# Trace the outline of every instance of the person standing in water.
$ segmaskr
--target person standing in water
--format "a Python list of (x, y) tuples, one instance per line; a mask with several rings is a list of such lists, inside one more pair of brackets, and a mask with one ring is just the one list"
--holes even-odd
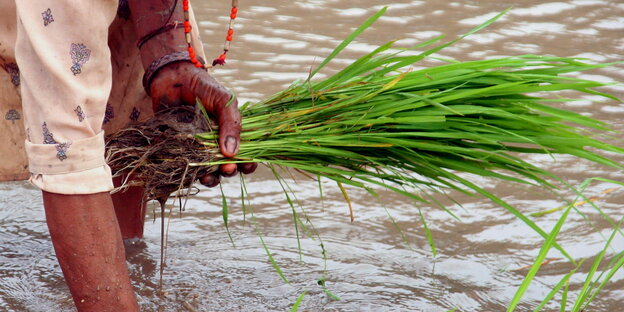
[[(148, 119), (160, 108), (175, 105), (194, 105), (197, 96), (219, 123), (221, 152), (228, 158), (237, 154), (241, 127), (237, 104), (227, 105), (231, 98), (229, 92), (193, 61), (205, 58), (191, 10), (178, 0), (87, 0), (81, 1), (59, 0), (32, 0), (28, 1), (0, 0), (0, 115), (3, 119), (0, 134), (0, 181), (27, 179), (42, 190), (46, 219), (57, 257), (77, 308), (81, 311), (139, 311), (128, 274), (122, 239), (142, 237), (145, 206), (141, 190), (136, 188), (111, 196), (109, 192), (114, 188), (110, 169), (104, 161), (104, 132), (113, 132), (129, 123)], [(254, 172), (255, 164), (223, 165), (220, 172), (200, 179), (205, 185), (214, 186), (220, 182), (220, 177)], [(187, 38), (182, 28), (186, 17), (192, 25), (191, 40), (196, 56), (187, 51)]]

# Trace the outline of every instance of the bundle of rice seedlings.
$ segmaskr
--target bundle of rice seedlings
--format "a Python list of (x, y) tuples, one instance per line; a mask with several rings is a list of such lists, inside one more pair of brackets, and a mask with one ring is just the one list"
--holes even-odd
[(131, 186), (140, 186), (145, 188), (148, 200), (166, 200), (170, 194), (190, 185), (199, 177), (214, 172), (218, 167), (208, 165), (195, 167), (189, 170), (189, 162), (207, 162), (220, 159), (217, 155), (217, 149), (204, 147), (194, 139), (193, 134), (198, 132), (209, 131), (211, 121), (203, 116), (200, 111), (193, 107), (182, 106), (160, 112), (153, 118), (145, 122), (133, 124), (106, 137), (106, 157), (115, 177), (120, 176), (124, 178), (123, 185), (114, 191), (122, 190)]
[[(374, 187), (382, 187), (424, 203), (435, 202), (427, 193), (448, 189), (483, 195), (508, 209), (542, 234), (547, 235), (512, 207), (462, 176), (466, 173), (520, 183), (536, 184), (554, 190), (555, 175), (522, 159), (525, 154), (567, 154), (619, 169), (624, 167), (619, 163), (596, 152), (601, 151), (623, 153), (624, 149), (604, 142), (597, 137), (612, 130), (604, 123), (573, 112), (552, 107), (544, 103), (573, 100), (561, 97), (558, 91), (571, 90), (618, 100), (612, 96), (593, 89), (607, 84), (562, 75), (608, 66), (612, 64), (589, 64), (580, 59), (550, 56), (526, 55), (465, 62), (449, 61), (443, 65), (416, 70), (411, 69), (412, 65), (492, 23), (504, 12), (457, 39), (431, 48), (443, 38), (435, 38), (410, 49), (395, 49), (392, 41), (381, 46), (327, 79), (315, 80), (313, 76), (383, 13), (383, 9), (368, 20), (343, 42), (310, 74), (309, 79), (294, 83), (285, 90), (259, 103), (247, 103), (241, 108), (243, 128), (239, 153), (235, 159), (226, 159), (218, 153), (217, 133), (196, 128), (180, 132), (158, 120), (135, 126), (110, 138), (108, 149), (109, 163), (117, 174), (134, 174), (138, 183), (144, 184), (152, 198), (158, 198), (189, 185), (197, 177), (224, 163), (255, 162), (298, 170), (314, 177), (325, 177), (337, 182), (342, 191), (345, 184), (365, 189), (375, 195)], [(174, 113), (165, 119), (180, 120)], [(430, 46), (422, 53), (412, 52)], [(554, 92), (553, 99), (545, 98)]]

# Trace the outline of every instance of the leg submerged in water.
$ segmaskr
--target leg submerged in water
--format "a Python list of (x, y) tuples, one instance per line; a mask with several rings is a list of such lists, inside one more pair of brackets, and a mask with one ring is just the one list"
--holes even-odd
[[(133, 186), (123, 191), (117, 192), (111, 195), (112, 200), (115, 212), (123, 240), (139, 238), (137, 239), (143, 238), (145, 217), (146, 213), (147, 205), (144, 188)], [(122, 178), (114, 178), (113, 181), (115, 187), (119, 187), (123, 183)]]

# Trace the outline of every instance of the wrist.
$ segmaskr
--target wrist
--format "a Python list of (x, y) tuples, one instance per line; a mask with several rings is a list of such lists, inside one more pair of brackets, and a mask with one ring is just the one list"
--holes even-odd
[[(150, 91), (151, 83), (154, 78), (158, 75), (159, 71), (174, 63), (182, 62), (186, 62), (190, 65), (195, 66), (191, 61), (191, 59), (187, 52), (175, 52), (166, 55), (155, 60), (146, 67), (145, 73), (143, 77), (143, 86), (147, 94), (151, 96), (151, 89)], [(198, 57), (199, 61), (204, 65), (204, 60)]]
[(188, 62), (197, 67), (203, 68), (204, 61), (200, 59), (203, 54), (200, 48), (197, 55), (192, 43), (197, 43), (201, 48), (201, 42), (197, 39), (196, 32), (191, 41), (191, 15), (188, 1), (182, 0), (168, 0), (152, 1), (130, 0), (129, 4), (132, 11), (132, 19), (138, 38), (137, 46), (139, 47), (141, 59), (145, 72), (143, 79), (143, 85), (146, 92), (150, 94), (151, 82), (159, 70), (169, 64), (180, 62)]
[[(184, 42), (183, 40), (180, 44), (176, 35), (171, 36), (170, 34), (161, 34), (154, 38), (153, 38), (144, 44), (140, 51), (141, 59), (144, 69), (147, 71), (154, 63), (159, 62), (160, 59), (165, 58), (173, 54), (185, 55), (190, 62), (190, 58)], [(184, 59), (180, 58), (180, 62)]]

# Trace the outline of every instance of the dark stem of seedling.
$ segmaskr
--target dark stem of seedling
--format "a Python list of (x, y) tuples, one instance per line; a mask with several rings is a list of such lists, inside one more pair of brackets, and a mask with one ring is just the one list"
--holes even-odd
[(161, 242), (160, 255), (159, 278), (159, 294), (161, 298), (164, 296), (163, 283), (163, 277), (165, 261), (165, 230), (164, 232), (165, 226), (165, 206), (168, 196), (164, 196), (157, 199), (160, 205), (161, 219)]

